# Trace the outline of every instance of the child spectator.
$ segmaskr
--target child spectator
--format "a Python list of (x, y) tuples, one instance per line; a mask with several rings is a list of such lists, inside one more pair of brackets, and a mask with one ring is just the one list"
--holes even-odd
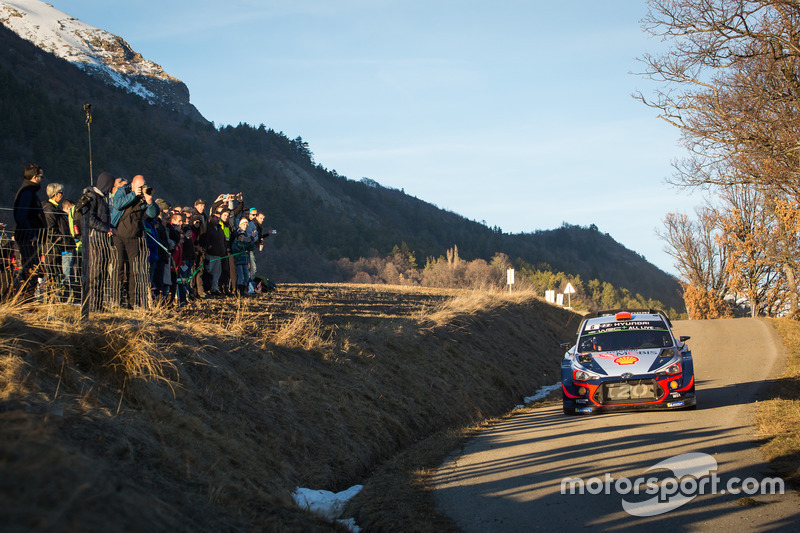
[(186, 284), (179, 282), (181, 281), (180, 274), (185, 271), (183, 254), (184, 236), (182, 231), (183, 223), (183, 217), (182, 212), (178, 210), (173, 210), (170, 215), (170, 222), (167, 228), (168, 239), (170, 244), (169, 250), (171, 254), (170, 277), (171, 283), (169, 293), (169, 301), (174, 302), (176, 293), (179, 305), (185, 304), (187, 300), (186, 289)]
[(70, 291), (74, 293), (74, 289), (78, 284), (75, 262), (76, 258), (81, 252), (81, 217), (76, 215), (74, 201), (65, 198), (62, 202), (62, 210), (66, 215), (69, 232), (69, 239), (67, 239), (67, 251), (62, 256), (62, 263), (63, 273), (67, 283), (70, 287)]
[(149, 275), (152, 295), (154, 299), (161, 296), (161, 284), (156, 283), (159, 268), (158, 262), (161, 252), (161, 243), (159, 235), (161, 220), (159, 216), (148, 218), (144, 221), (145, 238), (148, 250), (148, 255)]

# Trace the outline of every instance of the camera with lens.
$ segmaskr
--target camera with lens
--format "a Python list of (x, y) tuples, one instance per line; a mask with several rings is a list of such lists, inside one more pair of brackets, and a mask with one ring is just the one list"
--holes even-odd
[(93, 197), (91, 188), (88, 187), (83, 190), (82, 196), (79, 199), (75, 206), (75, 211), (85, 214), (86, 209), (92, 201)]
[(143, 189), (144, 194), (151, 195), (153, 191), (153, 188), (149, 186), (148, 186)]

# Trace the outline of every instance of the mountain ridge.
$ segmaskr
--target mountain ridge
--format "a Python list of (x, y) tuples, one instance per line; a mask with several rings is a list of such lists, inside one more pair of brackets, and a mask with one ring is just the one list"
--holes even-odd
[(510, 235), (377, 183), (351, 180), (314, 162), (309, 146), (300, 138), (292, 139), (263, 125), (216, 126), (162, 106), (154, 105), (122, 88), (110, 86), (74, 65), (47, 53), (3, 26), (0, 31), (0, 112), (8, 119), (0, 123), (0, 148), (6, 156), (0, 163), (0, 193), (11, 202), (25, 164), (34, 161), (48, 169), (48, 179), (66, 184), (69, 197), (87, 185), (87, 131), (81, 107), (86, 102), (94, 105), (94, 121), (91, 126), (95, 175), (103, 170), (129, 177), (138, 173), (149, 176), (159, 195), (176, 202), (189, 203), (199, 196), (211, 202), (218, 192), (245, 192), (247, 205), (266, 211), (269, 224), (280, 232), (270, 241), (263, 257), (269, 275), (280, 281), (347, 281), (327, 268), (341, 257), (355, 258), (389, 254), (393, 247), (404, 242), (421, 258), (441, 256), (456, 244), (463, 259), (490, 259), (498, 251), (533, 265), (544, 265), (587, 280), (598, 278), (678, 309), (683, 308), (678, 281), (596, 229), (566, 225), (562, 228)]
[(137, 52), (121, 37), (87, 24), (39, 0), (0, 0), (0, 22), (15, 33), (44, 51), (68, 61), (89, 74), (98, 78), (108, 85), (116, 86), (140, 97), (151, 104), (172, 108), (197, 120), (205, 120), (190, 102), (189, 88), (180, 80), (166, 73), (161, 66), (145, 58)]

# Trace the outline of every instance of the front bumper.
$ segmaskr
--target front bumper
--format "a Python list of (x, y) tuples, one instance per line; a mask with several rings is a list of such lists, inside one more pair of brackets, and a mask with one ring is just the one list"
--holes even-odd
[(582, 382), (562, 381), (562, 396), (565, 413), (588, 413), (628, 410), (673, 409), (690, 408), (696, 405), (694, 376), (680, 376), (643, 376), (627, 379), (605, 379)]

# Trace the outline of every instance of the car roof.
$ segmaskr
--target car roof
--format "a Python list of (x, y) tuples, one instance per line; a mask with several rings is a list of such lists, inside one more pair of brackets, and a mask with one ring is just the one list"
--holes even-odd
[(617, 313), (630, 313), (631, 318), (623, 320), (626, 322), (647, 321), (660, 321), (665, 323), (671, 330), (672, 326), (671, 322), (663, 311), (656, 309), (616, 309), (610, 310), (599, 311), (588, 316), (582, 321), (579, 327), (578, 332), (584, 331), (586, 324), (601, 324), (619, 322), (617, 318)]

